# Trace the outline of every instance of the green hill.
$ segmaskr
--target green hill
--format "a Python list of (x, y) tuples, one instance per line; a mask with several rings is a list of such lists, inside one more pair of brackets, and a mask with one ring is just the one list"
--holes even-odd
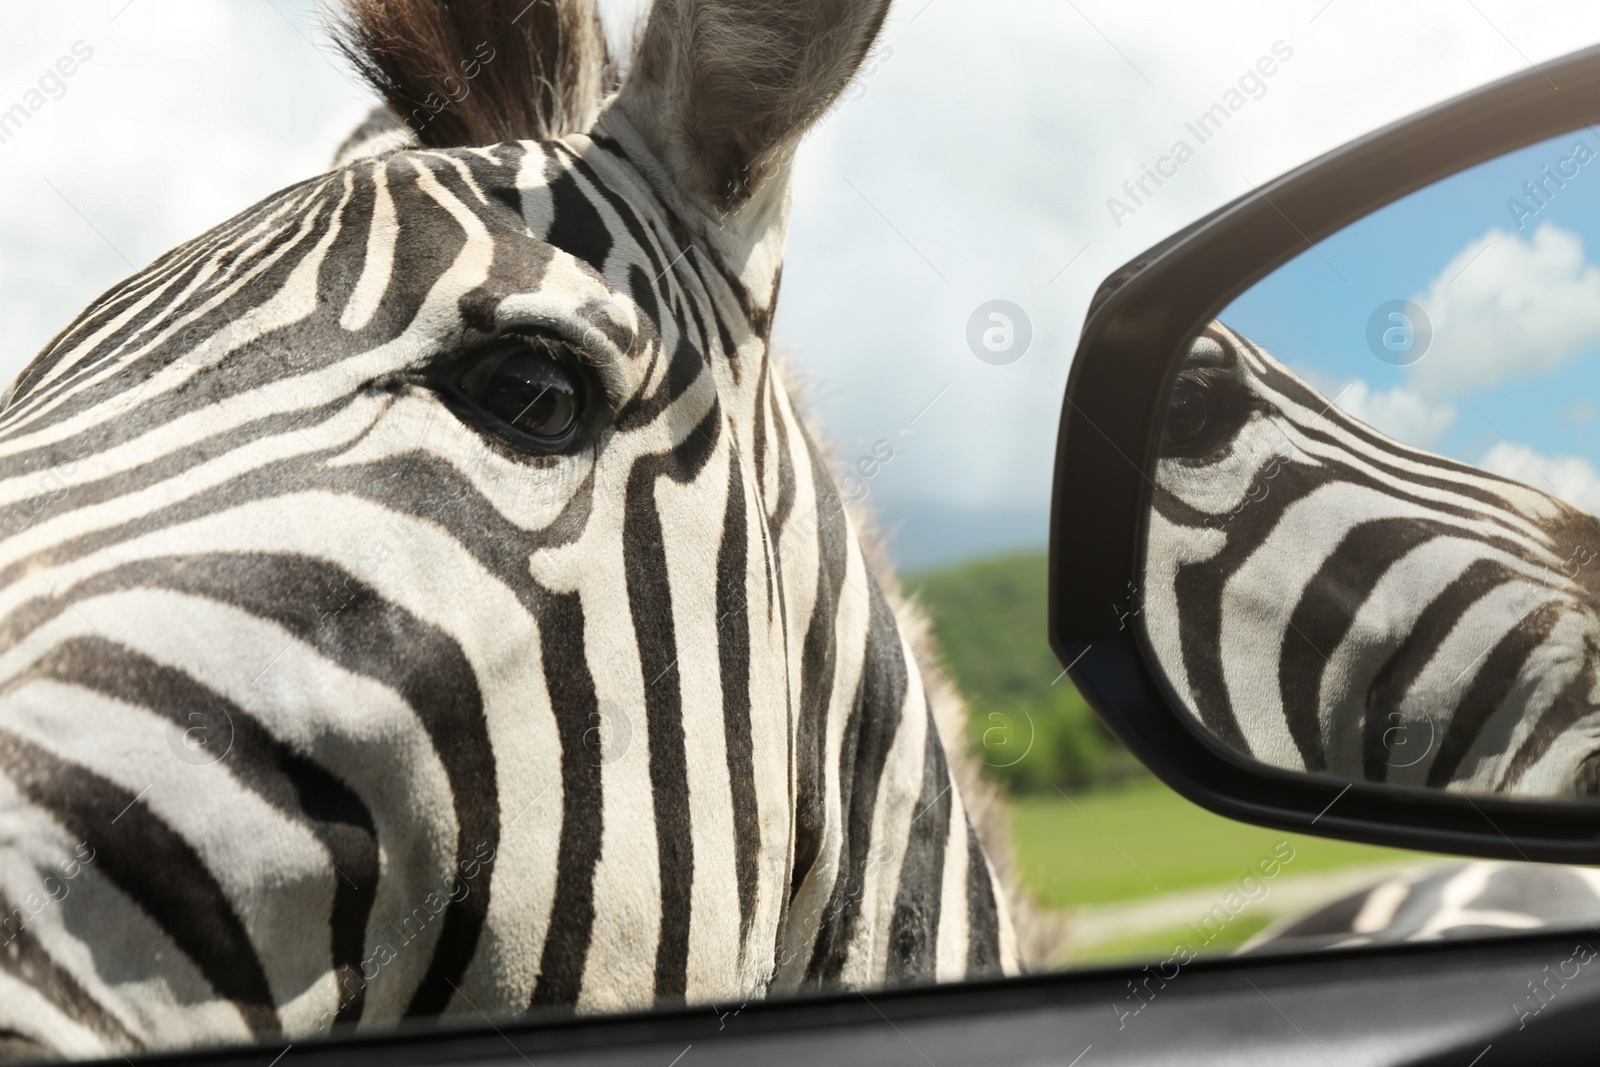
[(1046, 640), (1046, 554), (1040, 550), (972, 562), (908, 577), (903, 585), (928, 611), (942, 650), (947, 673), (971, 705), (970, 742), (991, 775), (1017, 793), (1055, 792), (1053, 788), (1082, 789), (1145, 774), (1141, 766), (1104, 728), (1062, 671)]

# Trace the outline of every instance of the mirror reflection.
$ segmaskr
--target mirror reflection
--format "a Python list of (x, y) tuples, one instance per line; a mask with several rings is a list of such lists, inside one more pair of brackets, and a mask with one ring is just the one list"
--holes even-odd
[(1528, 798), (1590, 797), (1600, 793), (1600, 519), (1600, 474), (1593, 463), (1600, 364), (1600, 215), (1590, 173), (1598, 140), (1588, 129), (1513, 152), (1414, 193), (1307, 250), (1233, 301), (1194, 341), (1171, 389), (1146, 550), (1143, 624), (1167, 679), (1207, 732), (1236, 751), (1275, 766), (1354, 780)]

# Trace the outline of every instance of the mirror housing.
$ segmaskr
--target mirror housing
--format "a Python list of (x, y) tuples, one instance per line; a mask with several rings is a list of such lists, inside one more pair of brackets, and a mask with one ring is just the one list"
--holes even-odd
[(1194, 802), (1225, 816), (1282, 829), (1380, 844), (1492, 858), (1565, 863), (1600, 863), (1600, 805), (1503, 799), (1331, 778), (1273, 768), (1240, 756), (1200, 730), (1169, 687), (1140, 625), (1146, 525), (1169, 390), (1195, 333), (1251, 285), (1308, 247), (1396, 200), (1478, 163), (1600, 120), (1600, 49), (1595, 47), (1501, 80), (1369, 134), (1252, 191), (1160, 243), (1107, 278), (1091, 303), (1066, 389), (1057, 448), (1050, 539), (1050, 639), (1057, 656), (1108, 727), (1166, 783)]

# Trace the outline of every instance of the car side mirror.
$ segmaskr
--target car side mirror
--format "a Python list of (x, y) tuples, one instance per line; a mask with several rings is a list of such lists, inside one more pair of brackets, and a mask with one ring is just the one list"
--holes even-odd
[(1050, 552), (1050, 632), (1057, 655), (1111, 730), (1174, 789), (1207, 808), (1245, 821), (1360, 841), (1488, 857), (1571, 863), (1600, 863), (1600, 269), (1600, 49), (1590, 49), (1497, 82), (1364, 137), (1243, 196), (1162, 243), (1106, 279), (1091, 306), (1066, 391), (1057, 453)]

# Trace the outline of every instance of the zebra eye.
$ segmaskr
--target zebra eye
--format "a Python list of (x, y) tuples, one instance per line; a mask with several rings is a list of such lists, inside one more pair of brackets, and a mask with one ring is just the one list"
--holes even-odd
[(1204, 434), (1211, 417), (1211, 401), (1210, 390), (1204, 385), (1189, 379), (1179, 377), (1170, 396), (1164, 434), (1167, 444), (1180, 448), (1193, 444)]
[(460, 378), (456, 387), (482, 411), (545, 447), (565, 444), (574, 434), (583, 411), (585, 399), (582, 378), (571, 365), (571, 358), (560, 344), (543, 338), (513, 338), (500, 342), (481, 354)]
[(1168, 398), (1168, 408), (1163, 430), (1163, 451), (1171, 456), (1195, 459), (1212, 454), (1225, 445), (1241, 428), (1259, 407), (1251, 393), (1228, 373), (1214, 368), (1187, 369), (1179, 375)]

